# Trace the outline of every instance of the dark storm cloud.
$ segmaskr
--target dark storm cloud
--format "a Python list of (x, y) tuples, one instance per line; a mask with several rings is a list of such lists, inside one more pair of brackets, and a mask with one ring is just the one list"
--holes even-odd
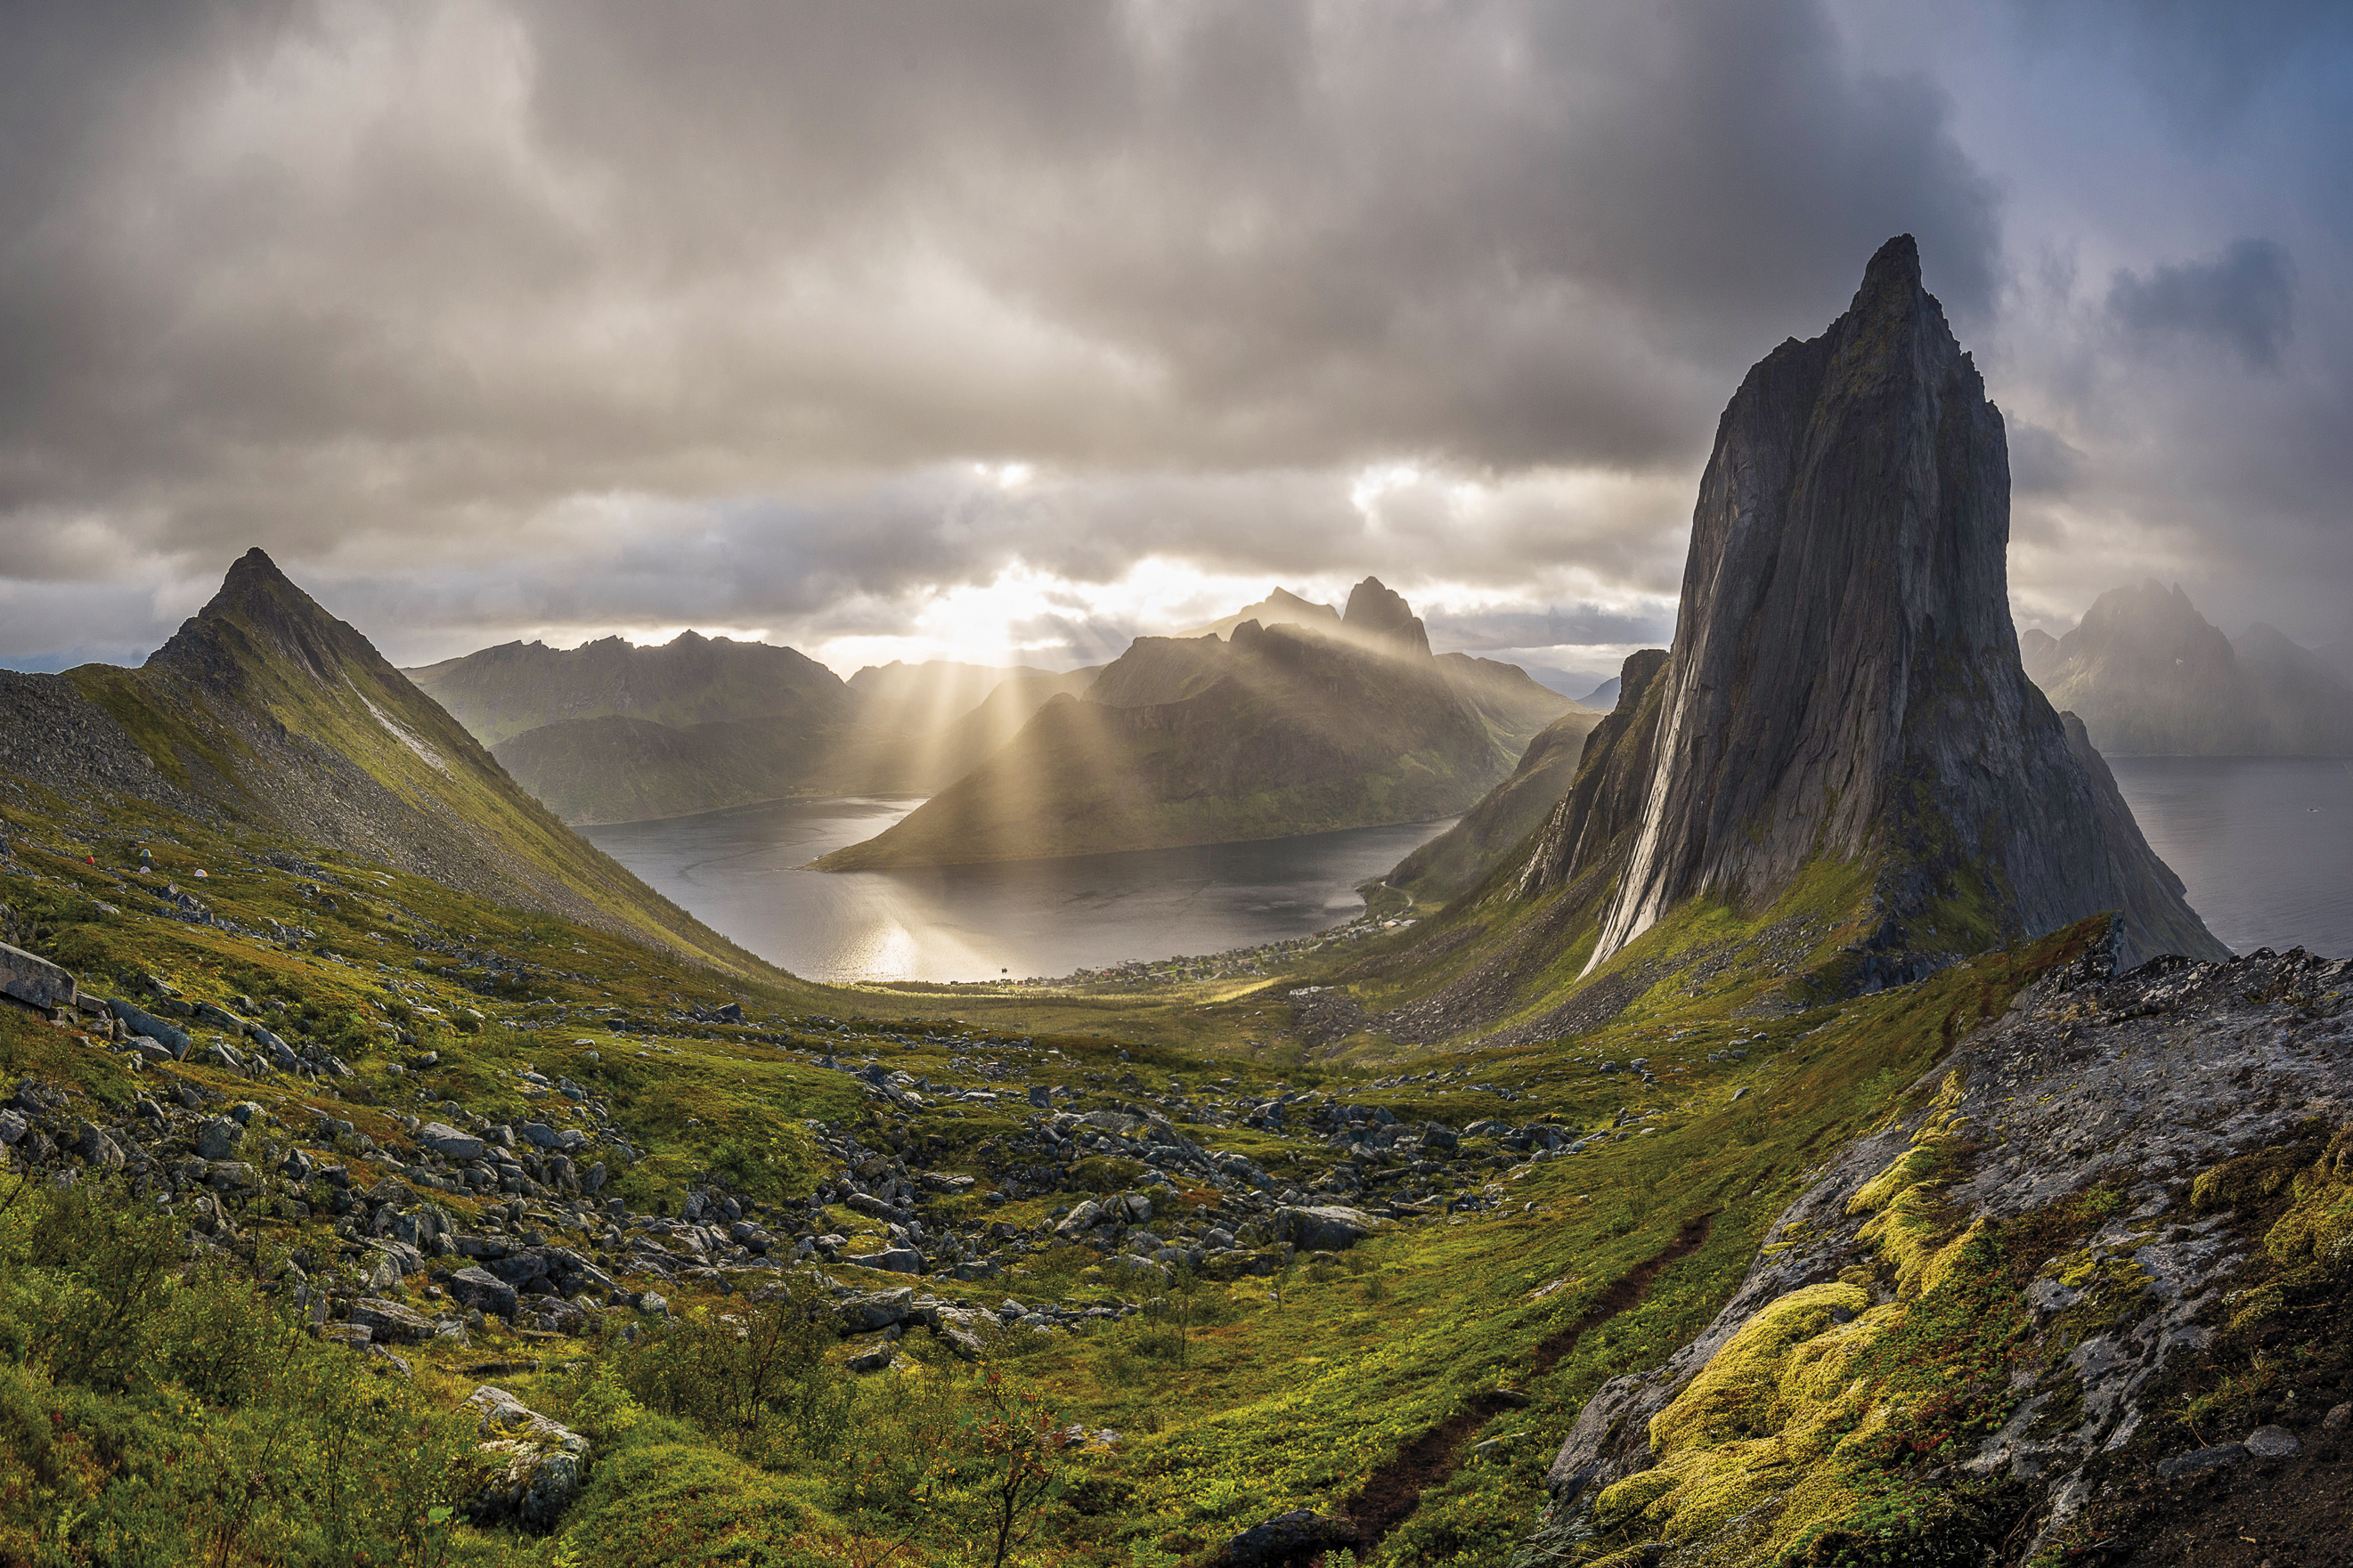
[[(137, 5), (56, 2), (11, 9), (0, 42), (0, 659), (153, 643), (256, 542), (407, 654), (518, 630), (711, 624), (881, 636), (938, 594), (1026, 573), (1077, 591), (1166, 562), (1229, 582), (1384, 577), (1443, 605), (1465, 647), (1560, 631), (1611, 647), (1673, 591), (1704, 444), (1739, 374), (1782, 337), (1819, 332), (1890, 233), (1917, 235), (1929, 277), (2010, 418), (2020, 492), (2013, 579), (2042, 614), (2078, 611), (2123, 557), (2233, 581), (2232, 606), (2316, 623), (2353, 578), (2345, 520), (2353, 174), (2340, 121), (2348, 28), (2341, 8), (2276, 4), (1894, 8), (1852, 0), (1409, 4), (806, 5), (507, 0)], [(1124, 633), (1131, 614), (1040, 601), (1031, 628), (1078, 650)]]
[(2204, 338), (2235, 351), (2251, 368), (2273, 369), (2292, 336), (2296, 273), (2285, 248), (2268, 240), (2242, 238), (2211, 259), (2158, 267), (2143, 277), (2123, 269), (2115, 274), (2105, 307), (2127, 330), (2144, 339)]
[[(309, 5), (32, 8), (0, 57), (8, 259), (0, 271), (0, 547), (26, 575), (87, 573), (42, 542), (72, 517), (118, 562), (200, 574), (250, 542), (337, 567), (477, 561), (531, 547), (522, 525), (574, 498), (618, 492), (691, 500), (802, 493), (812, 476), (912, 471), (960, 457), (1020, 458), (1087, 472), (1290, 472), (1403, 453), (1507, 472), (1526, 465), (1690, 466), (1737, 370), (1789, 329), (1814, 330), (1841, 306), (1862, 256), (1897, 228), (1919, 233), (1950, 302), (1980, 310), (1997, 283), (1995, 198), (1948, 134), (1947, 100), (1926, 79), (1857, 73), (1813, 5)], [(1178, 527), (1210, 564), (1283, 565), (1279, 540)], [(862, 580), (877, 568), (846, 517), (808, 580)], [(1100, 571), (1153, 546), (1112, 518), (1090, 543)], [(943, 530), (932, 558), (953, 573), (1002, 547)]]

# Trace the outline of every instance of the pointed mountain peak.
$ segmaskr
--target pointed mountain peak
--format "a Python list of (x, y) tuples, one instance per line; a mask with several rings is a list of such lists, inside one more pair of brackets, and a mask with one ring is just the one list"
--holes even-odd
[(256, 545), (233, 563), (224, 579), (224, 593), (265, 584), (292, 584), (264, 549)]
[(293, 600), (316, 611), (317, 607), (259, 546), (253, 547), (231, 564), (214, 597), (199, 612), (198, 619), (216, 618), (263, 603)]
[(215, 596), (146, 662), (211, 682), (234, 682), (251, 672), (246, 666), (266, 647), (304, 667), (318, 679), (326, 679), (338, 664), (350, 659), (378, 667), (385, 662), (364, 637), (330, 614), (282, 572), (264, 551), (255, 546), (232, 564)]
[[(1920, 974), (1951, 956), (2120, 909), (2119, 946), (2128, 953), (2220, 953), (2113, 790), (2072, 751), (2055, 712), (2027, 682), (2008, 605), (2009, 483), (2005, 431), (1978, 374), (1921, 282), (1916, 245), (1905, 235), (1873, 257), (1852, 309), (1818, 339), (1777, 350), (1753, 368), (1724, 414), (1699, 492), (1672, 653), (1661, 679), (1654, 758), (1642, 761), (1642, 809), (1607, 816), (1609, 836), (1635, 820), (1588, 970), (1599, 966), (1687, 898), (1709, 893), (1752, 910), (1770, 907), (1818, 861), (1868, 864), (1878, 930), (1854, 950), (1855, 973), (1873, 984)], [(1982, 889), (1961, 919), (1942, 902), (1957, 888)]]
[(1901, 234), (1886, 241), (1870, 259), (1854, 304), (1860, 308), (1867, 300), (1893, 296), (1906, 298), (1923, 291), (1921, 266), (1916, 242), (1910, 234)]
[(1368, 576), (1352, 589), (1342, 619), (1343, 629), (1395, 652), (1430, 655), (1429, 643), (1422, 620), (1414, 616), (1407, 600), (1373, 576)]

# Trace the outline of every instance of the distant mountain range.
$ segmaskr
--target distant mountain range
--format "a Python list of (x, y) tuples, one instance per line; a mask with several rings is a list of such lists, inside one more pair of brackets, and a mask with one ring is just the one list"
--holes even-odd
[(1050, 696), (1084, 689), (1095, 672), (1058, 673), (1021, 667), (999, 668), (945, 662), (868, 668), (846, 681), (793, 648), (703, 637), (689, 629), (666, 645), (641, 647), (610, 637), (568, 650), (513, 642), (406, 673), (488, 745), (519, 783), (569, 823), (594, 824), (679, 816), (802, 794), (928, 794), (960, 776), (1010, 738)]
[(935, 864), (1252, 838), (1443, 816), (1465, 808), (1513, 769), (1532, 739), (1566, 716), (1577, 740), (1599, 719), (1511, 665), (1460, 654), (1431, 656), (1424, 626), (1402, 597), (1368, 577), (1340, 611), (1283, 590), (1190, 637), (1141, 639), (1109, 668), (1064, 672), (935, 661), (865, 668), (847, 680), (793, 649), (687, 633), (659, 647), (605, 638), (568, 651), (514, 642), (406, 673), (487, 744), (518, 783), (571, 824), (668, 817), (797, 795), (900, 794), (934, 797), (888, 834), (828, 858), (829, 868)]
[(2020, 637), (2023, 668), (2056, 707), (2077, 713), (2095, 747), (2110, 755), (2353, 755), (2353, 683), (2325, 658), (2261, 623), (2233, 640), (2201, 616), (2183, 591), (2148, 581), (2105, 593), (2063, 638), (2032, 629)]
[(977, 862), (1250, 839), (1445, 816), (1466, 808), (1508, 774), (1532, 739), (1574, 706), (1510, 666), (1456, 654), (1432, 658), (1422, 624), (1401, 597), (1370, 577), (1356, 586), (1344, 614), (1281, 592), (1254, 609), (1290, 617), (1271, 626), (1247, 616), (1195, 637), (1141, 637), (1080, 697), (1055, 697), (999, 752), (878, 837), (838, 851), (817, 863), (828, 870)]

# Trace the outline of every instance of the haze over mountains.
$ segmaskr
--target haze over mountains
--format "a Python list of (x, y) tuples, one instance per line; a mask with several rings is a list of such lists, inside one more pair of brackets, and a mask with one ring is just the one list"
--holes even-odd
[(2111, 755), (2353, 755), (2353, 682), (2324, 658), (2261, 623), (2233, 640), (2202, 617), (2181, 589), (2147, 581), (2104, 594), (2063, 638), (2031, 630), (2020, 642), (2025, 670), (2057, 705), (2079, 714), (2094, 746)]
[(1343, 615), (1283, 594), (1259, 608), (1300, 618), (1270, 625), (1241, 618), (1223, 636), (1138, 638), (1080, 698), (1050, 700), (1004, 749), (875, 839), (835, 852), (817, 863), (826, 870), (979, 862), (1253, 839), (1444, 816), (1464, 809), (1510, 773), (1535, 735), (1575, 706), (1512, 667), (1457, 655), (1431, 657), (1423, 626), (1403, 599), (1373, 578), (1357, 584)]
[(689, 629), (665, 646), (638, 647), (614, 637), (566, 650), (514, 642), (407, 673), (479, 737), (523, 786), (569, 823), (584, 825), (681, 816), (756, 801), (807, 795), (928, 794), (959, 776), (1009, 739), (1050, 695), (1083, 689), (1094, 674), (938, 662), (864, 668), (847, 681), (794, 649), (702, 637)]

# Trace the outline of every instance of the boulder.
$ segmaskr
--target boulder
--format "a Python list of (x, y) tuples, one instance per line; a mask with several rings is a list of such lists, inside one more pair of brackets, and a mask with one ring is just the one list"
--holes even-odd
[(256, 1026), (249, 1030), (253, 1039), (267, 1051), (273, 1065), (281, 1071), (292, 1071), (300, 1063), (300, 1057), (281, 1037), (266, 1028)]
[(2293, 1457), (2301, 1451), (2303, 1441), (2294, 1433), (2274, 1424), (2254, 1428), (2243, 1441), (2247, 1452), (2253, 1457), (2268, 1458)]
[(1358, 1209), (1335, 1206), (1288, 1206), (1277, 1209), (1271, 1219), (1275, 1237), (1303, 1251), (1342, 1251), (1380, 1228), (1386, 1222)]
[(584, 1481), (588, 1445), (586, 1439), (526, 1407), (510, 1393), (491, 1385), (480, 1385), (459, 1407), (478, 1415), (481, 1450), (500, 1464), (499, 1472), (474, 1500), (468, 1511), (478, 1524), (514, 1523), (541, 1532), (553, 1529)]
[(841, 1332), (848, 1334), (872, 1331), (903, 1323), (913, 1315), (913, 1288), (901, 1288), (865, 1293), (845, 1299), (836, 1308)]
[(900, 1247), (887, 1248), (875, 1253), (860, 1256), (842, 1256), (840, 1262), (875, 1269), (905, 1274), (921, 1274), (923, 1266), (921, 1255), (915, 1248)]
[(90, 1165), (109, 1170), (120, 1169), (124, 1164), (124, 1156), (121, 1151), (107, 1134), (93, 1123), (85, 1121), (79, 1125), (75, 1152)]
[(172, 1058), (184, 1058), (192, 1045), (191, 1037), (186, 1032), (119, 998), (111, 998), (107, 1003), (108, 1009), (125, 1027), (132, 1037), (150, 1039), (162, 1047)]
[(483, 1140), (439, 1122), (427, 1122), (416, 1134), (417, 1143), (455, 1161), (464, 1163), (482, 1159), (488, 1146)]
[(355, 1303), (350, 1311), (350, 1323), (368, 1330), (372, 1342), (414, 1344), (430, 1339), (435, 1331), (433, 1322), (417, 1311), (399, 1302), (379, 1299), (365, 1299)]
[(479, 1267), (470, 1267), (453, 1272), (444, 1282), (451, 1297), (464, 1307), (503, 1318), (511, 1318), (518, 1309), (519, 1294), (516, 1288)]
[(1211, 1560), (1221, 1568), (1273, 1568), (1277, 1564), (1306, 1560), (1312, 1555), (1352, 1543), (1353, 1534), (1343, 1522), (1304, 1510), (1293, 1510), (1264, 1521), (1229, 1540)]
[(2170, 1479), (2241, 1462), (2249, 1458), (2249, 1450), (2243, 1443), (2230, 1443), (2187, 1452), (2160, 1461), (2157, 1468), (2160, 1479)]
[(5, 943), (0, 943), (0, 994), (46, 1011), (61, 1007), (70, 1009), (77, 1007), (77, 988), (70, 973), (54, 963)]
[(1091, 1229), (1104, 1217), (1103, 1205), (1091, 1199), (1081, 1202), (1055, 1227), (1057, 1234), (1068, 1237), (1077, 1237)]
[(519, 1288), (528, 1285), (532, 1280), (552, 1274), (554, 1270), (545, 1249), (526, 1247), (512, 1251), (501, 1258), (486, 1261), (488, 1271), (501, 1279)]

